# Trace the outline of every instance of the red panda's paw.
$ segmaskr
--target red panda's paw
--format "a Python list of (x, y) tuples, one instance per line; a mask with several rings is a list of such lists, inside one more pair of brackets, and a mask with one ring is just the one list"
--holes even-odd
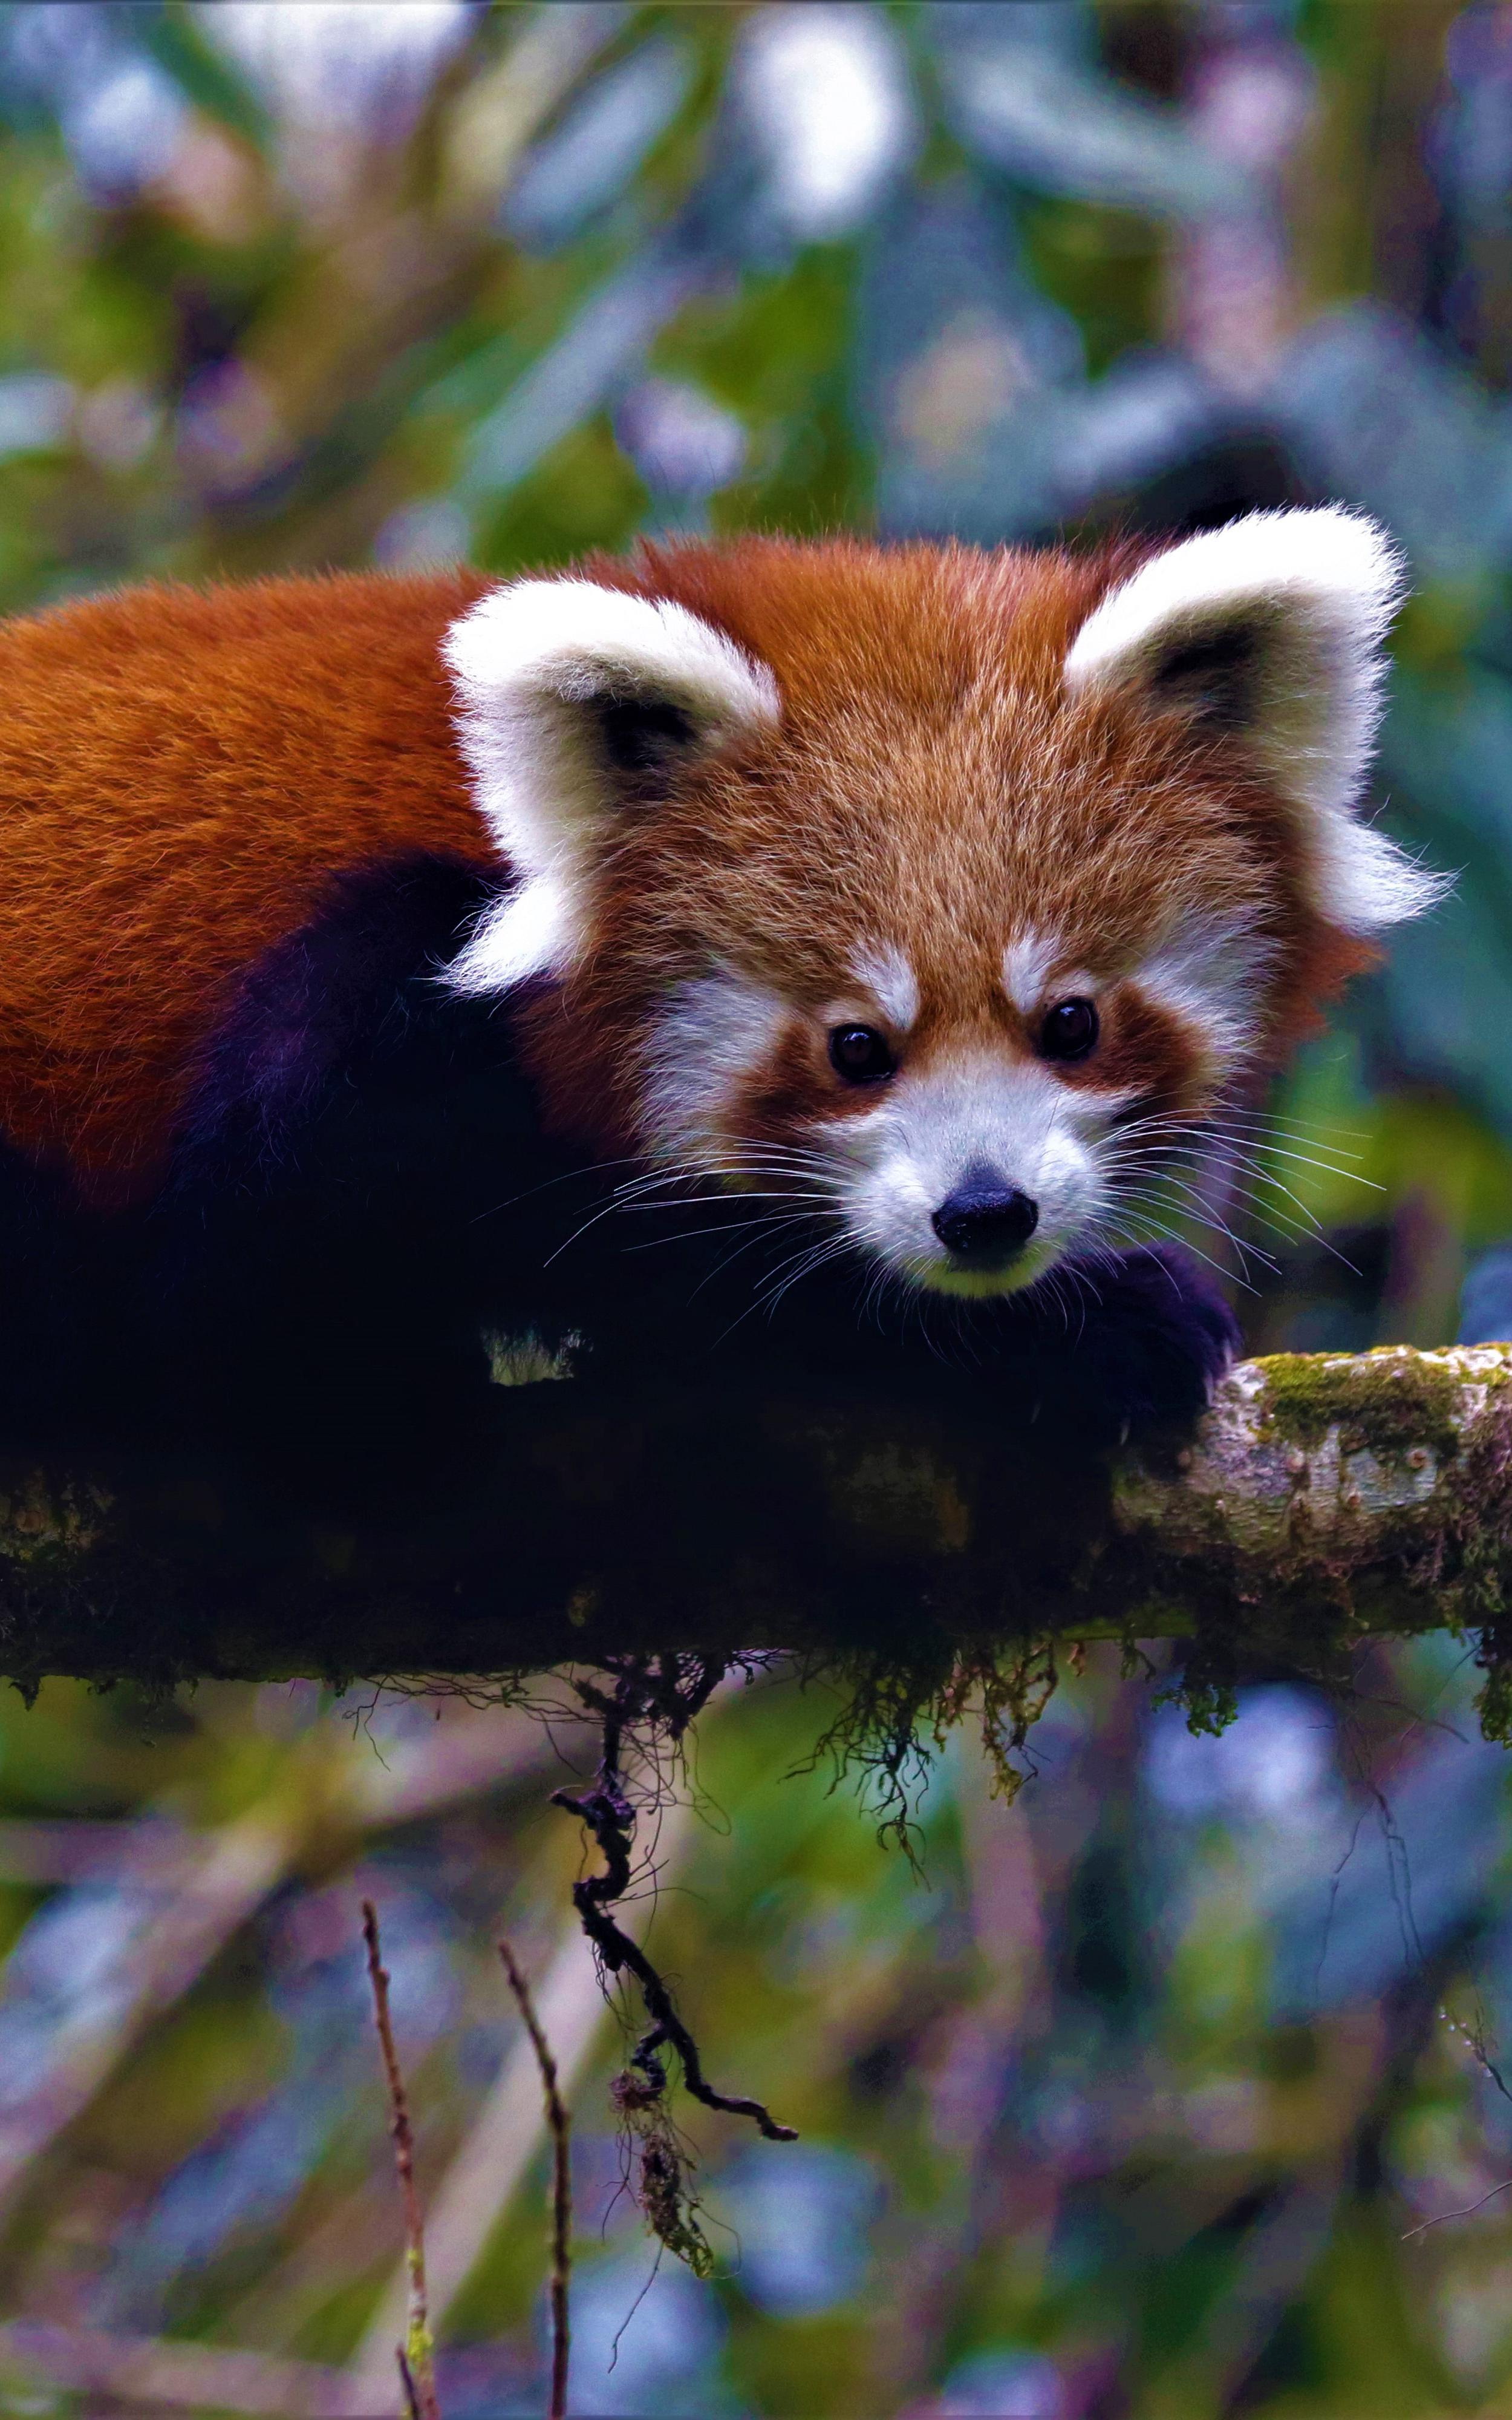
[(1165, 1245), (1131, 1250), (1086, 1274), (1086, 1316), (1072, 1321), (1067, 1342), (1078, 1394), (1085, 1393), (1098, 1427), (1120, 1436), (1139, 1428), (1189, 1424), (1203, 1411), (1241, 1349), (1242, 1338), (1232, 1312), (1211, 1274), (1181, 1246)]

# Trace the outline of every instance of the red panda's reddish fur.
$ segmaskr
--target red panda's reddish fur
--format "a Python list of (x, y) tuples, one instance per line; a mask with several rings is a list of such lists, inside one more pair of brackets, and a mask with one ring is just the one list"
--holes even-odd
[[(606, 1061), (605, 1032), (635, 1038), (654, 1011), (657, 992), (712, 951), (823, 1001), (846, 948), (899, 935), (920, 980), (921, 1014), (909, 1041), (916, 1063), (971, 1030), (1033, 1056), (1033, 1038), (1002, 989), (1002, 942), (1016, 915), (1073, 936), (1095, 969), (1135, 958), (1161, 923), (1212, 910), (1221, 923), (1248, 903), (1274, 954), (1264, 997), (1256, 1002), (1257, 1064), (1279, 1064), (1373, 949), (1327, 923), (1309, 903), (1305, 840), (1297, 817), (1231, 739), (1202, 739), (1181, 713), (1152, 714), (1138, 696), (1065, 697), (1062, 668), (1073, 636), (1111, 585), (1135, 568), (1141, 551), (1122, 546), (1095, 555), (755, 538), (718, 548), (647, 548), (633, 564), (597, 558), (586, 569), (597, 582), (682, 603), (774, 670), (783, 704), (781, 730), (689, 772), (661, 811), (625, 830), (607, 868), (592, 946), (581, 972), (527, 1012), (537, 1076), (562, 1119), (606, 1146), (635, 1133), (635, 1053)], [(1061, 1079), (1140, 1090), (1151, 1109), (1201, 1107), (1200, 1037), (1125, 984), (1103, 1000), (1104, 1038), (1094, 1062)], [(858, 1110), (866, 1095), (838, 1094), (810, 1035), (807, 1052), (796, 1036), (766, 1095), (741, 1102), (742, 1134), (781, 1133), (803, 1109)]]
[(428, 849), (488, 866), (498, 859), (471, 799), (453, 736), (450, 693), (438, 648), (447, 625), (490, 583), (462, 572), (430, 577), (339, 575), (208, 589), (156, 585), (71, 604), (0, 628), (0, 1133), (30, 1157), (69, 1168), (88, 1198), (107, 1205), (150, 1185), (162, 1164), (205, 1043), (246, 967), (312, 914), (332, 874), (405, 852)]
[[(1198, 742), (1178, 718), (1107, 697), (1063, 706), (1060, 672), (1071, 637), (1129, 559), (752, 540), (592, 564), (592, 580), (687, 604), (771, 666), (783, 702), (782, 730), (695, 770), (610, 857), (594, 950), (567, 1000), (533, 1010), (533, 1054), (561, 1118), (594, 1125), (629, 1066), (606, 1067), (604, 1032), (633, 1032), (668, 962), (706, 915), (712, 860), (731, 930), (758, 934), (789, 978), (823, 980), (814, 925), (885, 896), (904, 921), (928, 885), (947, 885), (955, 913), (918, 918), (923, 1051), (935, 1015), (1002, 1019), (1003, 902), (1017, 885), (1032, 913), (1097, 940), (1149, 928), (1152, 905), (1255, 890), (1277, 953), (1262, 1038), (1277, 1057), (1366, 953), (1307, 908), (1295, 817), (1228, 746)], [(165, 1159), (207, 1046), (245, 969), (314, 913), (332, 875), (421, 850), (502, 874), (498, 852), (468, 791), (440, 646), (445, 628), (492, 583), (462, 571), (425, 577), (344, 575), (208, 590), (156, 585), (65, 607), (0, 627), (0, 1133), (34, 1159), (65, 1167), (102, 1206), (149, 1189)], [(1189, 1046), (1149, 1005), (1132, 1001), (1102, 1065), (1148, 1081)]]

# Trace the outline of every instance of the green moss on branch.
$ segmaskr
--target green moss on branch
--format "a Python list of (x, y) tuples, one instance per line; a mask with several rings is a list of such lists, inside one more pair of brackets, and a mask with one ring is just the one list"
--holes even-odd
[[(1322, 1444), (1331, 1429), (1339, 1428), (1350, 1450), (1368, 1450), (1378, 1455), (1408, 1453), (1419, 1449), (1445, 1455), (1456, 1451), (1459, 1432), (1459, 1379), (1451, 1357), (1390, 1347), (1361, 1356), (1278, 1356), (1256, 1364), (1265, 1376), (1268, 1423), (1283, 1439), (1310, 1449)], [(1499, 1371), (1493, 1383), (1505, 1384), (1505, 1373)]]

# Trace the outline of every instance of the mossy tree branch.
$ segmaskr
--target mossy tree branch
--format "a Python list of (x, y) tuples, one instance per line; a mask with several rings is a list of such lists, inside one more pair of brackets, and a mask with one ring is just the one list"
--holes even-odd
[(0, 1671), (28, 1688), (54, 1672), (162, 1685), (197, 1677), (521, 1674), (631, 1654), (779, 1649), (841, 1671), (900, 1668), (929, 1697), (959, 1656), (984, 1670), (995, 1655), (1056, 1638), (1186, 1637), (1210, 1678), (1257, 1667), (1335, 1668), (1362, 1634), (1479, 1627), (1501, 1661), (1512, 1558), (1512, 1347), (1252, 1361), (1235, 1371), (1192, 1440), (1100, 1458), (1036, 1448), (1034, 1431), (814, 1392), (755, 1399), (707, 1389), (611, 1400), (572, 1381), (500, 1388), (484, 1432), (440, 1484), (300, 1504), (248, 1469), (206, 1459), (24, 1457), (0, 1466)]

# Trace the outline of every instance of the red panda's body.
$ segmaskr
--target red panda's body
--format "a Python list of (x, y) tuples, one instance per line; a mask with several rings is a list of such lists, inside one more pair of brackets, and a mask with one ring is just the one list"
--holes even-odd
[(0, 625), (0, 1133), (23, 1153), (66, 1169), (92, 1202), (137, 1198), (161, 1180), (203, 1055), (250, 967), (319, 910), (332, 875), (419, 850), (456, 856), (484, 867), (496, 858), (457, 757), (440, 644), (448, 626), (488, 584), (475, 575), (394, 580), (375, 575), (274, 581), (207, 591), (153, 585)]
[[(775, 1218), (824, 1227), (814, 1264), (859, 1259), (909, 1288), (1001, 1299), (1077, 1257), (1103, 1293), (1149, 1170), (1281, 1056), (1369, 947), (1362, 936), (1425, 901), (1429, 886), (1352, 815), (1394, 566), (1366, 525), (1324, 513), (1262, 519), (1147, 560), (767, 541), (679, 550), (499, 590), (479, 574), (334, 576), (205, 592), (149, 586), (0, 627), (0, 1144), (54, 1219), (138, 1220), (155, 1304), (225, 1230), (201, 1324), (235, 1318), (239, 1286), (271, 1333), (293, 1303), (305, 1328), (366, 1218), (378, 1261), (439, 1318), (440, 1263), (475, 1263), (467, 1232), (507, 1192), (596, 1179), (601, 1208), (713, 1190), (792, 1205)], [(511, 1319), (579, 1333), (572, 1291), (518, 1280), (558, 1257), (539, 1210), (500, 1252)], [(622, 1321), (630, 1276), (623, 1252), (596, 1294)], [(1224, 1324), (1210, 1303), (1195, 1366), (1210, 1374)], [(224, 1203), (277, 1199), (255, 1237)], [(269, 1251), (300, 1280), (248, 1274)]]

